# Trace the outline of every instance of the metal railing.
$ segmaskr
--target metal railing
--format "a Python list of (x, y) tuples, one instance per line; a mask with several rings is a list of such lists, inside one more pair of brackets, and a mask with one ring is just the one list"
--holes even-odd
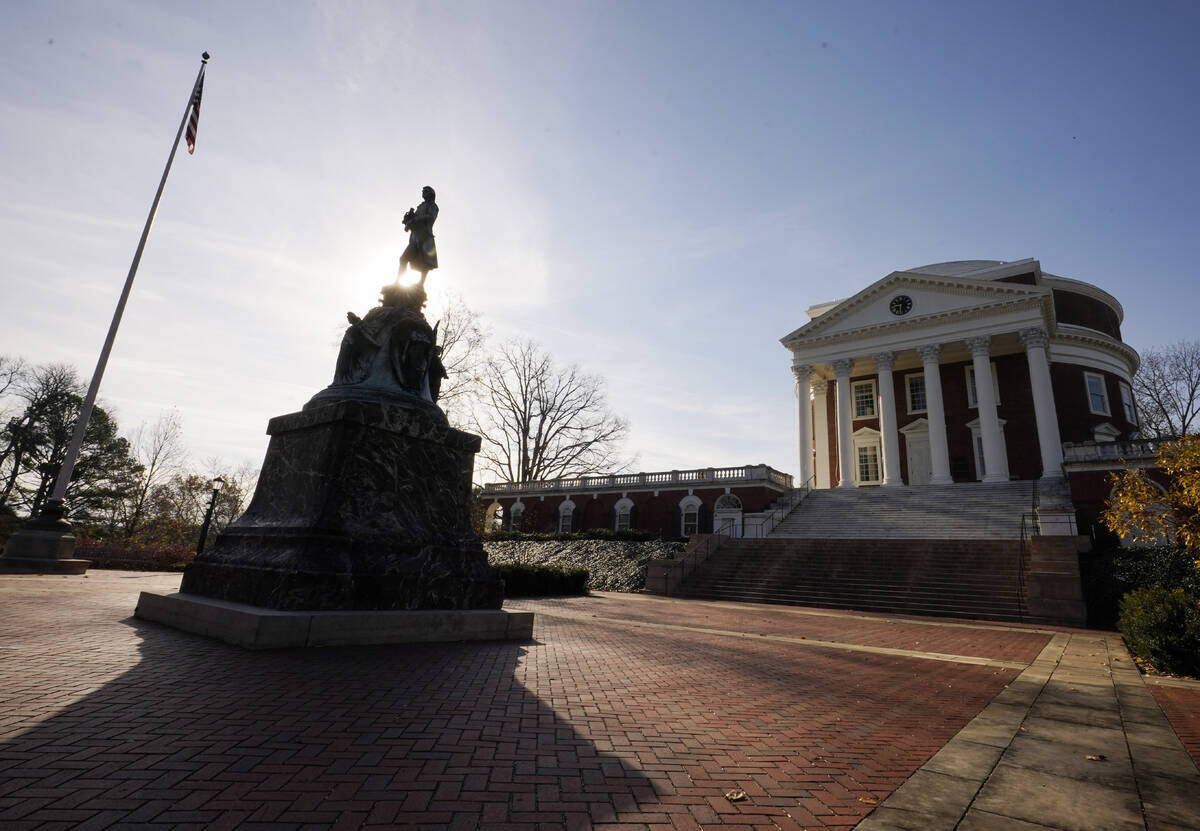
[(784, 519), (801, 504), (811, 491), (815, 482), (815, 477), (810, 477), (802, 487), (790, 490), (778, 499), (760, 516), (749, 517), (743, 516), (741, 520), (741, 533), (737, 535), (738, 520), (731, 518), (725, 518), (718, 527), (714, 527), (714, 534), (731, 538), (746, 538), (759, 539), (767, 537), (775, 528)]

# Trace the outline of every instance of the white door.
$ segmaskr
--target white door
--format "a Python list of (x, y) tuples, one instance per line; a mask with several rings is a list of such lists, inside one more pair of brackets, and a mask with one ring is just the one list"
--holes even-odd
[(927, 433), (919, 433), (917, 434), (906, 434), (907, 461), (908, 465), (909, 485), (919, 485), (928, 483), (931, 477), (931, 459), (929, 439)]

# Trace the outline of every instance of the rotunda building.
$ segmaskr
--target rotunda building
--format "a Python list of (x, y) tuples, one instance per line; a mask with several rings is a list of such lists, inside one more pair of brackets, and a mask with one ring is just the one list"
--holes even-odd
[(1131, 386), (1139, 355), (1121, 340), (1122, 305), (1111, 295), (1090, 283), (1046, 273), (1035, 258), (1013, 261), (973, 260), (939, 263), (891, 273), (849, 297), (809, 308), (810, 321), (780, 340), (790, 352), (798, 396), (799, 484), (817, 488), (938, 484), (1039, 479), (1049, 483), (1063, 480), (1063, 443), (1128, 440), (1138, 427)]

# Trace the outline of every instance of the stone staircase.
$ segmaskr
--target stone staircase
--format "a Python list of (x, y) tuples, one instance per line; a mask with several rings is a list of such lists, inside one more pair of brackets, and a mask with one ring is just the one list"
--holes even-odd
[(1026, 619), (1021, 602), (1021, 545), (1019, 540), (816, 539), (726, 540), (704, 565), (674, 592), (679, 596), (713, 600), (768, 603), (1014, 621)]
[(993, 484), (971, 483), (940, 486), (851, 488), (814, 490), (768, 535), (773, 538), (818, 539), (1017, 539), (1021, 537), (1021, 515), (1031, 511), (1033, 483), (1028, 480)]
[(728, 540), (675, 592), (680, 595), (705, 599), (769, 603), (1015, 621), (1030, 619), (1023, 602), (1021, 529), (1022, 514), (1031, 512), (1032, 482), (938, 486), (815, 490), (764, 539)]

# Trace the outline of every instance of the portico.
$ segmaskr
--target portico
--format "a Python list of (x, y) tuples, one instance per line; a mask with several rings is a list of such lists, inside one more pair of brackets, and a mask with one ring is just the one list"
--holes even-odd
[(1043, 274), (1036, 259), (1011, 262), (973, 261), (940, 264), (891, 274), (851, 297), (809, 309), (812, 320), (781, 340), (791, 353), (797, 393), (801, 482), (811, 479), (817, 488), (951, 483), (957, 481), (1003, 482), (1015, 478), (1062, 479), (1062, 440), (1051, 363), (1056, 350), (1073, 364), (1123, 368), (1118, 377), (1130, 377), (1137, 357), (1115, 338), (1103, 344), (1092, 338), (1097, 354), (1084, 357), (1076, 347), (1078, 326), (1060, 324), (1056, 314), (1057, 284), (1088, 285)]

